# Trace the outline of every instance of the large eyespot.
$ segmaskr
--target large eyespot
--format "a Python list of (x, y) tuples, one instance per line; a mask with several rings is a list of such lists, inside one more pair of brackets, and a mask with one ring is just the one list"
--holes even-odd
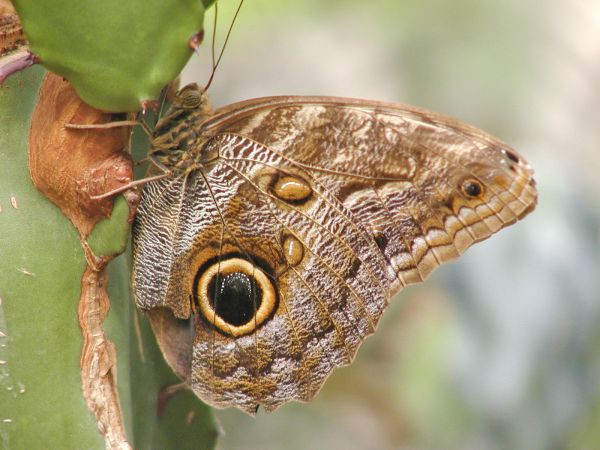
[(473, 178), (468, 178), (463, 181), (461, 185), (461, 189), (464, 195), (470, 198), (476, 198), (480, 197), (483, 193), (484, 189), (481, 183), (477, 180)]
[(277, 296), (274, 285), (265, 272), (259, 267), (240, 257), (231, 257), (213, 263), (197, 275), (195, 286), (195, 298), (201, 313), (206, 320), (222, 333), (236, 337), (251, 333), (272, 315), (277, 305)]

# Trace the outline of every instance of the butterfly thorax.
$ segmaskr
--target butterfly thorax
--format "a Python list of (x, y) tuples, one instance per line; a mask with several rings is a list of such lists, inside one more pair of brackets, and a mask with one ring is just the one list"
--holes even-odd
[(203, 144), (209, 137), (203, 135), (198, 125), (213, 114), (207, 94), (194, 83), (186, 86), (177, 93), (168, 112), (159, 120), (151, 137), (151, 143), (149, 151), (149, 157), (174, 172), (187, 171), (191, 165), (200, 165), (206, 158), (200, 154)]

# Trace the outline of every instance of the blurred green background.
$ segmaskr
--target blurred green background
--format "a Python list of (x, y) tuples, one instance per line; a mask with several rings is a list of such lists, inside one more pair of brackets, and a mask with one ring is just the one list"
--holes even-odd
[[(495, 1), (489, 0), (371, 0), (300, 1), (250, 0), (244, 6), (210, 92), (215, 107), (253, 97), (282, 94), (339, 95), (410, 103), (454, 116), (493, 133), (521, 152), (536, 170), (540, 197), (538, 209), (523, 221), (471, 249), (460, 260), (438, 269), (427, 283), (403, 290), (387, 311), (375, 336), (366, 341), (353, 365), (335, 372), (312, 404), (289, 404), (272, 414), (260, 412), (255, 419), (233, 410), (217, 412), (224, 433), (219, 449), (564, 449), (600, 449), (600, 266), (599, 262), (600, 184), (600, 3), (596, 0)], [(207, 36), (199, 58), (195, 56), (184, 73), (183, 82), (207, 82), (209, 70), (212, 9), (207, 19)], [(222, 0), (219, 11), (218, 35), (221, 43), (238, 1)]]

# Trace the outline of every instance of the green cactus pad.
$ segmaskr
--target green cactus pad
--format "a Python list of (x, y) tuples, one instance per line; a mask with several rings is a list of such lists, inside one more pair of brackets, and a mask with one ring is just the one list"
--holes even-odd
[(87, 239), (91, 249), (96, 256), (108, 256), (117, 255), (125, 251), (130, 230), (130, 224), (128, 223), (129, 211), (129, 206), (123, 196), (120, 196), (115, 199), (113, 210), (110, 218), (103, 219), (97, 223)]
[(49, 2), (34, 0), (13, 0), (30, 43), (32, 52), (38, 56), (42, 65), (69, 80), (81, 98), (92, 106), (111, 112), (138, 111), (143, 101), (156, 99), (161, 89), (179, 74), (192, 53), (187, 41), (202, 29), (205, 8), (203, 2), (196, 0), (106, 0), (101, 2), (73, 0), (57, 0)]

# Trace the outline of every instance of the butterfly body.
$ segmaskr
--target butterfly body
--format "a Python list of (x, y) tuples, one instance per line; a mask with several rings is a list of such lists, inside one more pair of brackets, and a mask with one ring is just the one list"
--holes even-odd
[(137, 305), (148, 312), (167, 361), (204, 401), (218, 407), (235, 406), (252, 413), (260, 404), (269, 411), (290, 400), (310, 401), (333, 369), (350, 363), (363, 340), (373, 332), (391, 297), (407, 284), (423, 281), (440, 263), (456, 258), (473, 243), (483, 239), (533, 210), (537, 198), (531, 170), (525, 161), (505, 144), (474, 128), (444, 116), (402, 105), (360, 100), (320, 97), (273, 97), (242, 102), (211, 112), (201, 91), (193, 85), (183, 88), (170, 112), (158, 123), (149, 154), (171, 176), (146, 184), (134, 226), (133, 291)]

